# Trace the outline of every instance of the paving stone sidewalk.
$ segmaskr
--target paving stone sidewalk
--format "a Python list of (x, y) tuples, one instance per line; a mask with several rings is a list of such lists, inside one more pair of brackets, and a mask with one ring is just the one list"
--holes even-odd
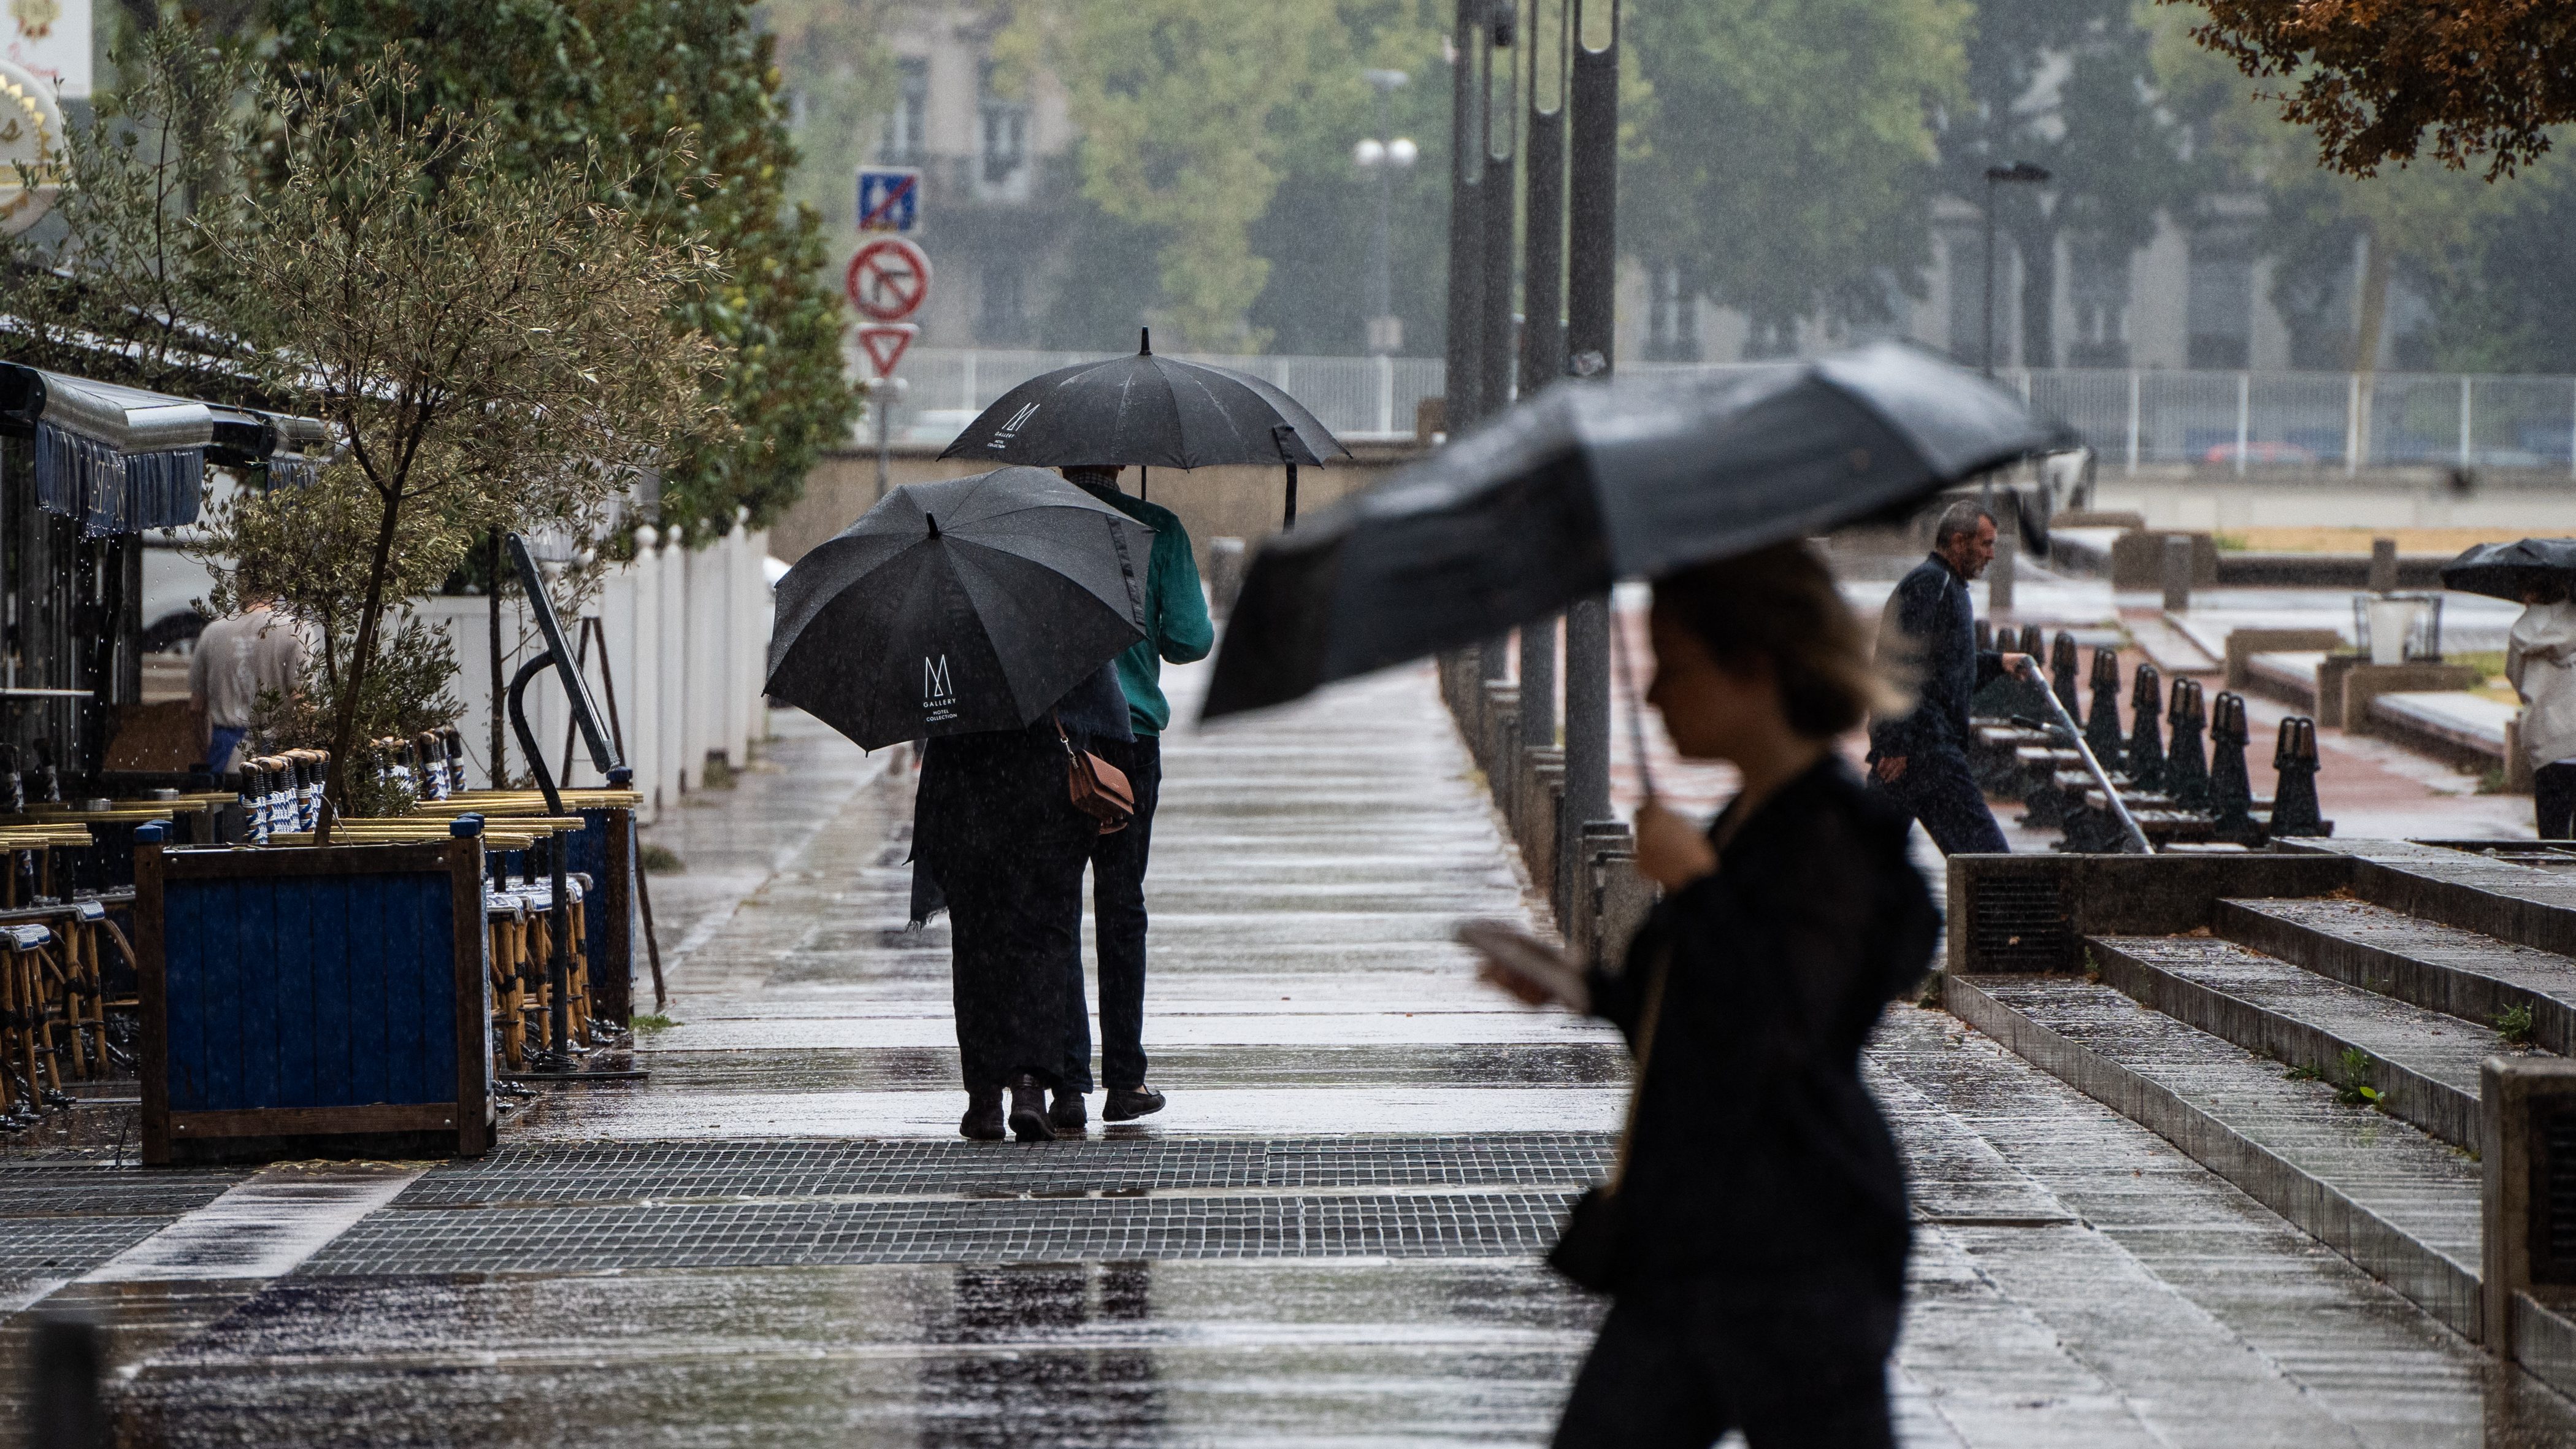
[[(0, 1166), (0, 1308), (82, 1309), (115, 1323), (116, 1401), (139, 1443), (1130, 1445), (1542, 1443), (1599, 1311), (1538, 1261), (1567, 1196), (1602, 1169), (1622, 1100), (1625, 1057), (1605, 1030), (1484, 994), (1447, 932), (1462, 914), (1527, 918), (1523, 887), (1423, 671), (1408, 669), (1228, 728), (1171, 736), (1152, 887), (1155, 954), (1147, 1041), (1170, 1111), (1046, 1146), (962, 1143), (943, 927), (904, 931), (909, 779), (790, 716), (758, 769), (653, 827), (690, 870), (656, 879), (676, 1025), (644, 1038), (645, 1081), (548, 1095), (480, 1163), (165, 1175), (70, 1161)], [(1909, 1154), (1921, 1224), (1908, 1332), (1894, 1373), (1908, 1445), (2535, 1445), (2576, 1442), (2563, 1402), (2511, 1374), (2164, 1143), (2027, 1067), (1942, 1012), (1893, 1010), (1868, 1067)], [(194, 1277), (153, 1248), (226, 1211), (267, 1246)], [(1185, 719), (1205, 676), (1192, 668), (1172, 681)], [(0, 1358), (14, 1361), (29, 1315), (0, 1327)]]

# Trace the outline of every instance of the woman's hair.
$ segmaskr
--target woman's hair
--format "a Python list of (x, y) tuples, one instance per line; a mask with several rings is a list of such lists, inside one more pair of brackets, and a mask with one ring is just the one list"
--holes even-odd
[(1719, 665), (1740, 671), (1757, 658), (1771, 661), (1788, 723), (1799, 735), (1827, 739), (1858, 726), (1874, 711), (1892, 712), (1904, 707), (1904, 697), (1882, 677), (1873, 660), (1869, 641), (1822, 559), (1803, 542), (1787, 541), (1732, 559), (1700, 565), (1655, 581), (1655, 605), (1692, 634)]
[(2564, 602), (2569, 596), (2569, 587), (2564, 580), (2551, 578), (2536, 581), (2523, 590), (2530, 602), (2540, 605), (2552, 605)]

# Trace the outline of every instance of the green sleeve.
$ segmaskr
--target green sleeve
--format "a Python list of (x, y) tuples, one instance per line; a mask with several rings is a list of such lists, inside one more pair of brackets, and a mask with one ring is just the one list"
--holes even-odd
[(1150, 592), (1162, 660), (1176, 665), (1204, 659), (1213, 647), (1214, 633), (1190, 538), (1176, 517), (1163, 524), (1155, 537), (1150, 564)]

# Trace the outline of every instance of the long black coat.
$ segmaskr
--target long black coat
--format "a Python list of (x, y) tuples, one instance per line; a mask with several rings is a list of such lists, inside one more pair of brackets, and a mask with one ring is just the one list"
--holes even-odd
[(1902, 1167), (1889, 1132), (1859, 1077), (1860, 1051), (1885, 1006), (1921, 978), (1939, 931), (1939, 913), (1905, 850), (1909, 817), (1869, 792), (1841, 756), (1831, 755), (1761, 804), (1722, 850), (1720, 870), (1672, 894), (1655, 909), (1619, 974), (1593, 972), (1594, 1009), (1636, 1040), (1646, 989), (1659, 958), (1669, 974), (1621, 1196), (1629, 1269), (1646, 1280), (1712, 1273), (1749, 1289), (1809, 1277), (1822, 1267), (1860, 1268), (1890, 1296), (1901, 1294), (1909, 1231)]
[(1938, 553), (1927, 556), (1901, 579), (1881, 615), (1879, 650), (1883, 663), (1909, 665), (1916, 678), (1917, 706), (1903, 717), (1875, 722), (1870, 731), (1872, 755), (1906, 757), (1928, 750), (1964, 751), (1969, 736), (1970, 700), (1978, 690), (2002, 676), (2001, 651), (1975, 648), (1973, 604), (1966, 582)]

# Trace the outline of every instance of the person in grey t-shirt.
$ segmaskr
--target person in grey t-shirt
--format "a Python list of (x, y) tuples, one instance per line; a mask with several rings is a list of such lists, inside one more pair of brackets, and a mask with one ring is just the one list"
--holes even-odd
[(208, 624), (199, 636), (189, 667), (190, 702), (204, 720), (207, 745), (206, 768), (219, 775), (227, 769), (251, 725), (261, 692), (274, 691), (283, 697), (297, 690), (308, 649), (295, 622), (276, 610), (274, 596), (246, 596), (240, 614)]

